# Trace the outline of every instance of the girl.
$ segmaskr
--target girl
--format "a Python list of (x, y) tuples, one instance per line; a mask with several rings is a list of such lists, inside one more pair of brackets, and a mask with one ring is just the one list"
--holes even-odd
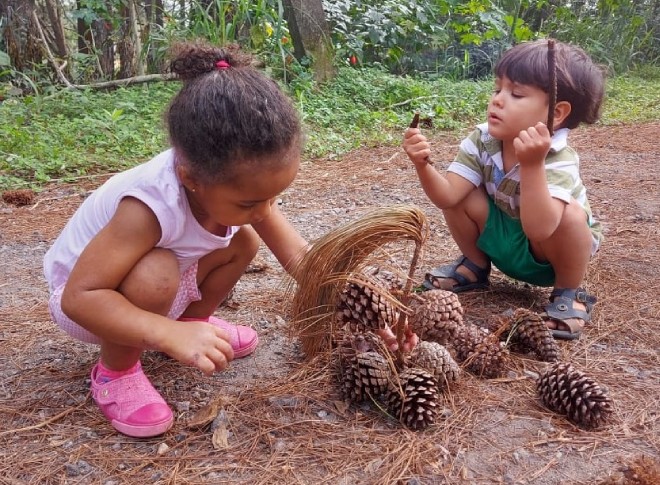
[(44, 269), (51, 294), (49, 306), (53, 320), (75, 338), (100, 345), (100, 359), (91, 372), (91, 395), (115, 429), (132, 437), (149, 437), (165, 433), (173, 424), (173, 413), (142, 371), (139, 358), (145, 349), (158, 350), (209, 375), (226, 368), (231, 359), (246, 356), (254, 350), (259, 339), (249, 327), (232, 325), (212, 315), (257, 253), (260, 237), (290, 274), (308, 244), (285, 219), (275, 203), (277, 196), (293, 182), (299, 167), (302, 138), (297, 111), (275, 83), (251, 67), (249, 59), (233, 48), (225, 49), (194, 43), (176, 46), (170, 68), (184, 83), (167, 110), (166, 118), (171, 148), (144, 164), (112, 177), (82, 204), (45, 256)]
[(554, 286), (544, 316), (555, 337), (563, 339), (577, 339), (590, 318), (595, 299), (581, 287), (590, 258), (597, 251), (602, 238), (601, 226), (594, 219), (579, 172), (578, 154), (568, 145), (569, 131), (582, 123), (592, 124), (598, 120), (604, 95), (604, 73), (581, 48), (567, 44), (556, 42), (557, 101), (553, 113), (554, 136), (544, 122), (548, 120), (550, 83), (547, 39), (518, 45), (507, 51), (495, 66), (495, 88), (488, 105), (487, 120), (462, 142), (458, 155), (444, 177), (429, 164), (430, 144), (417, 128), (406, 130), (403, 147), (414, 165), (423, 189), (431, 201), (442, 210), (449, 229), (463, 255), (451, 263), (428, 272), (424, 286), (428, 288), (442, 288), (456, 292), (487, 287), (492, 262), (504, 273), (516, 279), (542, 286)]

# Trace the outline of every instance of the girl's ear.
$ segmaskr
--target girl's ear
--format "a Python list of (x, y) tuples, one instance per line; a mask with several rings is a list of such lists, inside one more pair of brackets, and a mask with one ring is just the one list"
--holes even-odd
[(189, 171), (185, 165), (178, 163), (176, 166), (176, 171), (177, 175), (181, 181), (185, 188), (192, 192), (195, 192), (198, 185), (194, 178), (190, 175)]
[(563, 123), (570, 114), (572, 109), (571, 104), (567, 101), (561, 101), (556, 103), (555, 107), (554, 116), (554, 124), (553, 129), (558, 129)]

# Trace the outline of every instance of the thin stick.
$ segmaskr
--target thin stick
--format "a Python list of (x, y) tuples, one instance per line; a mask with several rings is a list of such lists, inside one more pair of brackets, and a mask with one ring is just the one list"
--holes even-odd
[(552, 39), (548, 39), (548, 46), (547, 59), (549, 79), (550, 79), (549, 86), (549, 105), (548, 112), (547, 127), (552, 137), (554, 133), (554, 113), (557, 100), (557, 75), (556, 62), (555, 41)]
[[(416, 241), (413, 256), (411, 262), (407, 279), (403, 291), (403, 304), (409, 306), (411, 298), (413, 281), (414, 275), (420, 255), (422, 246), (420, 242)], [(398, 346), (397, 353), (397, 360), (400, 365), (404, 365), (404, 355), (403, 346), (405, 334), (404, 333), (407, 315), (405, 312), (400, 312), (399, 318), (397, 324), (396, 334)]]
[(8, 434), (14, 434), (22, 432), (41, 428), (56, 421), (70, 413), (79, 409), (86, 404), (87, 401), (84, 401), (75, 407), (67, 409), (48, 419), (37, 424), (17, 429), (9, 430), (0, 432), (0, 437)]

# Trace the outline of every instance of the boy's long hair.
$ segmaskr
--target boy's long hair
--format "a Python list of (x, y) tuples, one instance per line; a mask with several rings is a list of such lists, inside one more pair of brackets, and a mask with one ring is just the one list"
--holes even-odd
[(295, 145), (301, 145), (301, 130), (298, 115), (291, 102), (276, 83), (251, 65), (251, 57), (241, 52), (237, 46), (228, 46), (221, 48), (199, 41), (173, 45), (170, 70), (183, 81), (183, 86), (171, 102), (165, 115), (170, 141), (176, 152), (192, 170), (192, 175), (202, 182), (215, 183), (229, 183), (238, 174), (237, 169), (259, 170), (279, 167), (264, 167), (263, 163), (279, 160), (277, 155), (285, 153)]
[[(571, 104), (571, 111), (566, 120), (562, 123), (562, 127), (573, 129), (581, 123), (592, 124), (599, 120), (605, 87), (605, 76), (604, 69), (594, 63), (587, 53), (579, 47), (556, 41), (555, 50), (557, 81), (557, 102), (566, 101)], [(495, 66), (494, 70), (495, 76), (501, 78), (505, 77), (514, 82), (538, 87), (547, 93), (550, 93), (550, 80), (548, 65), (548, 40), (544, 39), (538, 41), (522, 43), (505, 52)]]

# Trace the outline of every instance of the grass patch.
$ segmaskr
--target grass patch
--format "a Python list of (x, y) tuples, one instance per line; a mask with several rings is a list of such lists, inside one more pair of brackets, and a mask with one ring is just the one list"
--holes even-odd
[[(169, 100), (180, 86), (176, 81), (123, 88), (108, 92), (64, 91), (49, 97), (10, 98), (0, 105), (0, 190), (30, 186), (36, 188), (54, 180), (69, 181), (85, 175), (118, 171), (149, 159), (168, 145), (161, 117)], [(306, 158), (338, 156), (357, 147), (400, 143), (402, 133), (416, 110), (433, 120), (433, 130), (467, 132), (472, 125), (483, 120), (492, 85), (490, 81), (450, 81), (445, 79), (425, 80), (390, 75), (380, 70), (343, 68), (333, 81), (320, 89), (302, 78), (286, 87), (298, 107), (307, 133)], [(660, 103), (660, 82), (655, 76), (637, 77), (628, 76), (609, 79), (602, 124), (649, 122), (660, 118), (657, 108)]]

